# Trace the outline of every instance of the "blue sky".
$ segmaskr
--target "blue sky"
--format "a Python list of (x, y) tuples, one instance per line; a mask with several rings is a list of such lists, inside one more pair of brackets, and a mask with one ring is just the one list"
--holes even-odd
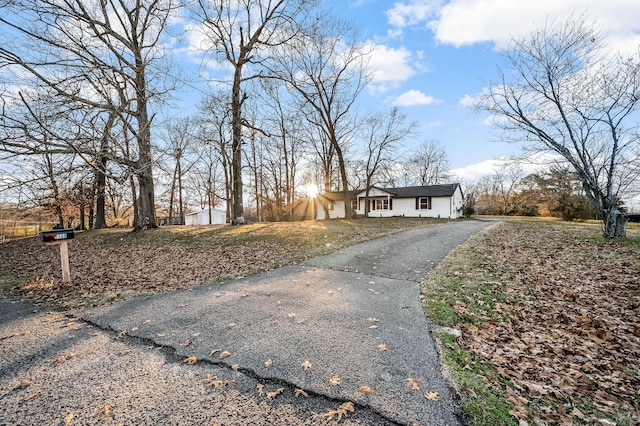
[(514, 37), (519, 38), (544, 25), (546, 20), (585, 15), (588, 21), (595, 21), (607, 35), (609, 48), (629, 53), (637, 52), (640, 44), (640, 5), (637, 0), (539, 0), (532, 2), (517, 0), (406, 0), (395, 1), (374, 0), (322, 0), (322, 6), (330, 8), (338, 15), (355, 22), (365, 39), (377, 46), (371, 65), (376, 76), (364, 100), (372, 103), (382, 110), (398, 105), (409, 118), (418, 122), (420, 134), (412, 144), (418, 144), (426, 140), (437, 140), (445, 147), (453, 170), (462, 179), (472, 179), (490, 171), (496, 165), (495, 158), (518, 152), (518, 147), (497, 141), (497, 133), (486, 124), (486, 116), (472, 112), (468, 107), (473, 97), (482, 92), (487, 83), (496, 79), (501, 57), (497, 51)]

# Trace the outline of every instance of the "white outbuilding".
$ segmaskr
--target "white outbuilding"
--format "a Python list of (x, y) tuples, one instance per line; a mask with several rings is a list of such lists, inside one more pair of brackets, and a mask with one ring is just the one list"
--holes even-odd
[(225, 224), (226, 222), (226, 212), (216, 209), (211, 208), (209, 209), (205, 209), (185, 215), (185, 225), (202, 225)]

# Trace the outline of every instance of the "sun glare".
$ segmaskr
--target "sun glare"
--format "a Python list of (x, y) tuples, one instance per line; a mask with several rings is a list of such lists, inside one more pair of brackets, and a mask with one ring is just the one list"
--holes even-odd
[(311, 198), (315, 198), (316, 197), (318, 193), (318, 189), (316, 185), (314, 184), (307, 184), (306, 186), (306, 190), (307, 196)]

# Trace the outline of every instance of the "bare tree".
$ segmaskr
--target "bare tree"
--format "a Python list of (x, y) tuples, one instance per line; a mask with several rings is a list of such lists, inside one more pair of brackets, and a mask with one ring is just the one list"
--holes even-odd
[(269, 177), (271, 194), (262, 194), (266, 198), (271, 198), (274, 203), (274, 213), (283, 214), (289, 217), (293, 214), (293, 205), (296, 194), (296, 187), (300, 165), (303, 159), (304, 151), (308, 144), (304, 136), (306, 129), (301, 124), (305, 119), (297, 104), (280, 81), (271, 79), (262, 82), (263, 96), (260, 103), (259, 112), (261, 116), (262, 127), (269, 137), (261, 137), (266, 147), (263, 153), (265, 162), (264, 166)]
[(232, 67), (231, 94), (230, 98), (232, 131), (232, 190), (233, 221), (244, 221), (243, 200), (242, 159), (243, 127), (252, 127), (243, 116), (243, 104), (249, 96), (243, 90), (244, 83), (263, 76), (262, 63), (267, 55), (268, 50), (287, 41), (283, 35), (293, 36), (297, 34), (297, 21), (304, 18), (309, 7), (314, 4), (315, 0), (276, 1), (266, 0), (199, 0), (196, 13), (202, 22), (203, 34), (210, 43), (211, 52), (221, 61)]
[(490, 177), (497, 196), (500, 201), (500, 206), (498, 209), (499, 214), (508, 215), (513, 214), (514, 210), (514, 206), (512, 204), (512, 198), (519, 182), (523, 178), (522, 169), (516, 161), (512, 163), (505, 163), (503, 167), (495, 170)]
[[(198, 128), (198, 136), (201, 144), (204, 148), (205, 162), (199, 169), (201, 174), (206, 175), (206, 197), (211, 208), (215, 205), (214, 199), (218, 197), (226, 201), (226, 216), (232, 220), (232, 205), (233, 201), (232, 190), (232, 159), (231, 112), (226, 101), (226, 96), (220, 92), (206, 97), (200, 107), (201, 113), (200, 124)], [(222, 166), (222, 171), (224, 178), (224, 196), (215, 193), (214, 189), (216, 162)]]
[(173, 218), (176, 211), (176, 200), (177, 202), (177, 212), (180, 220), (180, 224), (184, 224), (184, 204), (183, 197), (184, 193), (183, 182), (184, 178), (201, 158), (198, 152), (199, 144), (194, 129), (196, 129), (196, 119), (189, 117), (183, 117), (170, 122), (166, 124), (165, 142), (163, 152), (171, 164), (169, 173), (171, 177), (169, 188), (168, 213), (168, 224), (174, 224)]
[[(6, 26), (5, 36), (13, 37), (0, 45), (0, 66), (8, 66), (16, 73), (28, 76), (27, 84), (46, 88), (53, 96), (57, 106), (69, 114), (78, 130), (78, 134), (70, 138), (53, 128), (46, 129), (56, 141), (65, 143), (67, 152), (76, 152), (92, 159), (99, 157), (85, 132), (86, 118), (98, 112), (116, 113), (121, 124), (135, 140), (135, 149), (129, 157), (115, 159), (128, 165), (138, 181), (138, 198), (136, 229), (156, 227), (151, 145), (151, 129), (153, 118), (149, 111), (151, 102), (168, 90), (168, 86), (151, 86), (151, 81), (164, 84), (169, 80), (166, 71), (154, 67), (164, 56), (160, 44), (163, 32), (176, 5), (170, 0), (133, 1), (117, 0), (70, 0), (62, 2), (51, 0), (16, 0), (11, 2), (9, 12), (0, 16), (0, 22)], [(15, 103), (29, 104), (31, 100), (22, 93), (15, 97)], [(164, 77), (154, 79), (150, 75)]]
[(406, 123), (406, 115), (400, 113), (395, 106), (388, 115), (380, 112), (374, 113), (369, 113), (363, 123), (365, 168), (364, 169), (365, 183), (365, 216), (369, 215), (369, 192), (376, 182), (376, 175), (380, 169), (393, 163), (397, 156), (397, 151), (401, 142), (405, 139), (413, 134), (416, 126), (415, 122)]
[[(357, 118), (355, 114), (355, 102), (371, 78), (367, 71), (368, 49), (360, 42), (357, 31), (352, 24), (332, 18), (328, 15), (322, 15), (315, 19), (312, 26), (305, 33), (289, 42), (277, 57), (278, 67), (274, 72), (290, 86), (303, 100), (307, 120), (323, 135), (319, 140), (329, 142), (332, 155), (336, 155), (341, 181), (341, 188), (347, 200), (349, 185), (346, 167), (345, 149), (351, 140), (357, 127)], [(346, 202), (347, 216), (352, 215), (350, 203)]]
[(565, 22), (553, 22), (523, 39), (513, 41), (504, 54), (508, 67), (506, 71), (499, 70), (500, 82), (489, 86), (487, 94), (478, 106), (496, 117), (495, 125), (505, 130), (506, 140), (530, 143), (528, 149), (538, 152), (549, 151), (562, 157), (578, 175), (586, 195), (603, 218), (603, 236), (609, 238), (626, 236), (626, 220), (616, 208), (626, 190), (638, 177), (638, 169), (631, 166), (638, 149), (638, 123), (634, 115), (640, 104), (640, 67), (637, 55), (631, 58), (611, 57), (603, 54), (603, 37), (594, 25), (589, 25), (582, 19), (571, 19)]
[(449, 164), (448, 158), (443, 146), (437, 141), (431, 140), (423, 142), (415, 153), (410, 156), (407, 165), (407, 172), (418, 185), (433, 185), (441, 183), (448, 178)]

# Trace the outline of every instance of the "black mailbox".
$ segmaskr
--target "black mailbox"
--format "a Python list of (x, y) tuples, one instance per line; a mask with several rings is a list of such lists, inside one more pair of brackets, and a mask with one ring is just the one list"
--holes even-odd
[(72, 239), (76, 236), (73, 229), (58, 229), (56, 230), (48, 231), (44, 231), (40, 233), (41, 235), (42, 241), (46, 243)]

